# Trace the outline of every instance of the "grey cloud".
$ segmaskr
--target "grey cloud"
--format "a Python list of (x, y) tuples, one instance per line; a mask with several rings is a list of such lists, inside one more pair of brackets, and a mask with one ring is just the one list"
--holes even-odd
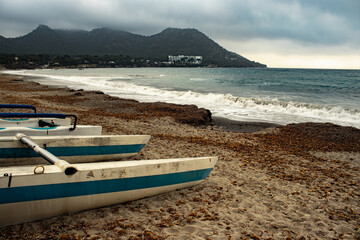
[(221, 1), (215, 0), (192, 1), (158, 0), (149, 1), (139, 0), (124, 0), (120, 1), (114, 0), (80, 0), (76, 1), (68, 0), (31, 0), (0, 0), (0, 35), (13, 34), (18, 31), (22, 35), (32, 30), (39, 24), (46, 24), (53, 28), (90, 29), (100, 27), (108, 27), (148, 35), (156, 33), (167, 27), (196, 28), (215, 39), (241, 40), (258, 39), (286, 39), (303, 44), (319, 44), (330, 45), (349, 44), (355, 46), (360, 45), (360, 2), (356, 0), (301, 0), (225, 0)]
[[(232, 7), (228, 13), (228, 17), (221, 25), (228, 24), (228, 28), (222, 30), (222, 34), (230, 39), (233, 35), (242, 38), (291, 39), (291, 40), (301, 42), (328, 44), (338, 44), (342, 42), (356, 42), (356, 36), (359, 36), (359, 28), (356, 27), (356, 19), (352, 16), (340, 15), (316, 5), (310, 5), (306, 4), (302, 5), (303, 2), (293, 1), (264, 1), (254, 0), (248, 2), (238, 1), (233, 3)], [(232, 31), (227, 31), (229, 29)]]

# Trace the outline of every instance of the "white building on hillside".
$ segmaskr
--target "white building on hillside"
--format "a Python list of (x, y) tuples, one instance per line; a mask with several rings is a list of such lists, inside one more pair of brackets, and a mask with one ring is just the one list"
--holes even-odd
[(201, 64), (203, 60), (203, 57), (201, 56), (195, 56), (179, 55), (175, 56), (171, 55), (168, 56), (168, 61), (171, 63), (179, 63), (196, 64)]

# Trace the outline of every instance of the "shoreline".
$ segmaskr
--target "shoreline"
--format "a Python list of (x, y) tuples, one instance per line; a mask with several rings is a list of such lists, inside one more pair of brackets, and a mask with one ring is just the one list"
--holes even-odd
[(80, 124), (102, 125), (104, 134), (150, 134), (152, 138), (142, 151), (132, 159), (145, 159), (214, 156), (219, 156), (219, 161), (206, 181), (194, 187), (131, 202), (52, 218), (39, 221), (0, 228), (0, 239), (51, 239), (80, 239), (244, 239), (356, 239), (360, 237), (360, 130), (352, 127), (343, 127), (327, 123), (307, 123), (278, 126), (266, 123), (235, 122), (216, 118), (210, 123), (209, 112), (205, 109), (200, 109), (193, 105), (182, 105), (159, 103), (140, 103), (136, 101), (116, 98), (96, 91), (77, 91), (66, 88), (47, 87), (20, 76), (0, 74), (0, 103), (31, 104), (36, 106), (39, 112), (50, 112), (76, 114)]
[(240, 121), (232, 120), (222, 117), (212, 117), (212, 124), (217, 127), (220, 128), (225, 131), (235, 132), (246, 133), (252, 133), (264, 130), (270, 128), (278, 127), (283, 125), (273, 123), (263, 122), (254, 122)]
[[(203, 115), (209, 115), (209, 117), (203, 116), (204, 120), (195, 121), (191, 120), (183, 120), (184, 123), (199, 125), (210, 125), (228, 131), (248, 133), (260, 131), (272, 127), (283, 126), (280, 124), (265, 122), (240, 121), (228, 119), (224, 117), (212, 116), (210, 111), (203, 108), (193, 107), (196, 105), (182, 104), (176, 104), (161, 102), (140, 102), (136, 100), (132, 99), (122, 99), (124, 98), (110, 96), (98, 90), (97, 94), (103, 94), (109, 96), (109, 98), (117, 99), (121, 101), (133, 102), (134, 104), (143, 105), (149, 106), (154, 105), (157, 110), (160, 108), (164, 108), (165, 111), (170, 110), (167, 108), (174, 108), (169, 111), (173, 111), (180, 110), (178, 108), (183, 108), (183, 111), (189, 111), (189, 108), (186, 106), (191, 106), (191, 110), (197, 111), (197, 108), (201, 110)], [(0, 72), (0, 77), (3, 75), (7, 76), (11, 78), (11, 76), (18, 76), (22, 80), (28, 82), (34, 82), (33, 79), (38, 79), (44, 77), (30, 76), (18, 75), (14, 74), (14, 75), (9, 74)], [(64, 85), (42, 85), (41, 83), (39, 84), (48, 88), (63, 89), (68, 89), (69, 91), (78, 92), (79, 95), (82, 92), (92, 92), (90, 91), (77, 90), (72, 90)], [(173, 114), (169, 114), (169, 116), (173, 116)], [(206, 113), (203, 113), (205, 109)]]
[[(123, 82), (112, 81), (108, 82), (109, 78), (101, 78), (102, 87), (97, 87), (97, 81), (93, 83), (91, 76), (99, 75), (89, 72), (84, 74), (90, 78), (90, 82), (80, 77), (79, 82), (75, 82), (73, 78), (66, 77), (68, 74), (82, 76), (81, 71), (56, 73), (52, 71), (44, 75), (40, 72), (41, 76), (37, 76), (37, 72), (3, 72), (10, 74), (35, 74), (33, 75), (23, 75), (30, 79), (35, 77), (34, 81), (44, 85), (55, 87), (67, 87), (67, 85), (76, 90), (81, 89), (90, 91), (95, 90), (100, 90), (109, 95), (121, 98), (130, 99), (135, 99), (141, 102), (169, 102), (180, 105), (185, 104), (195, 104), (199, 107), (208, 109), (212, 112), (214, 117), (218, 117), (230, 119), (244, 124), (253, 122), (268, 123), (283, 125), (296, 122), (329, 122), (344, 126), (352, 126), (360, 129), (359, 122), (355, 120), (359, 118), (357, 104), (345, 97), (344, 98), (328, 99), (328, 94), (324, 95), (323, 101), (319, 100), (315, 97), (311, 95), (298, 96), (299, 99), (289, 97), (272, 97), (272, 93), (266, 98), (266, 92), (255, 94), (257, 96), (235, 97), (239, 94), (227, 94), (223, 91), (211, 90), (206, 87), (207, 91), (191, 92), (193, 91), (183, 93), (181, 89), (172, 91), (161, 88), (145, 87), (141, 84), (133, 86), (127, 81)], [(120, 78), (126, 77), (126, 75), (142, 76), (142, 74), (161, 74), (158, 76), (164, 76), (173, 74), (155, 70), (155, 71), (145, 72), (141, 69), (127, 69), (116, 72), (116, 76)], [(108, 72), (105, 68), (103, 74), (107, 74), (111, 78), (115, 72)], [(56, 75), (60, 74), (64, 76), (57, 80)], [(226, 77), (227, 71), (222, 73)], [(260, 83), (253, 83), (257, 86)], [(122, 89), (117, 88), (122, 85)], [(240, 126), (238, 131), (242, 131)], [(249, 132), (245, 128), (244, 132)], [(154, 86), (157, 85), (155, 81)]]

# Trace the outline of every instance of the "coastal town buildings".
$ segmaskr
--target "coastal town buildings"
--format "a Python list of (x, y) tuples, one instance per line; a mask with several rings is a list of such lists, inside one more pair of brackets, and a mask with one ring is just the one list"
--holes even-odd
[(196, 56), (178, 55), (176, 56), (170, 55), (169, 54), (168, 59), (169, 63), (177, 63), (194, 64), (201, 64), (203, 60), (203, 57), (201, 56)]

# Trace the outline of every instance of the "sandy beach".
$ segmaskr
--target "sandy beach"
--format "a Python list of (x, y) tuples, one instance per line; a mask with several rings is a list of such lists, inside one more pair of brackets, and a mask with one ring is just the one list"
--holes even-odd
[(349, 127), (343, 127), (328, 123), (306, 123), (278, 126), (268, 123), (256, 123), (236, 122), (218, 118), (212, 120), (210, 111), (191, 105), (180, 105), (161, 103), (140, 103), (136, 101), (116, 98), (94, 91), (71, 90), (66, 88), (48, 87), (32, 82), (32, 78), (0, 74), (0, 103), (27, 104), (35, 105), (39, 112), (46, 112), (76, 114), (80, 124), (102, 125), (104, 134), (148, 134), (152, 136), (150, 142), (134, 159), (178, 158), (185, 157), (218, 156), (219, 161), (206, 181), (195, 187), (123, 204), (22, 224), (0, 228), (0, 239), (215, 239), (360, 239), (360, 129)]

